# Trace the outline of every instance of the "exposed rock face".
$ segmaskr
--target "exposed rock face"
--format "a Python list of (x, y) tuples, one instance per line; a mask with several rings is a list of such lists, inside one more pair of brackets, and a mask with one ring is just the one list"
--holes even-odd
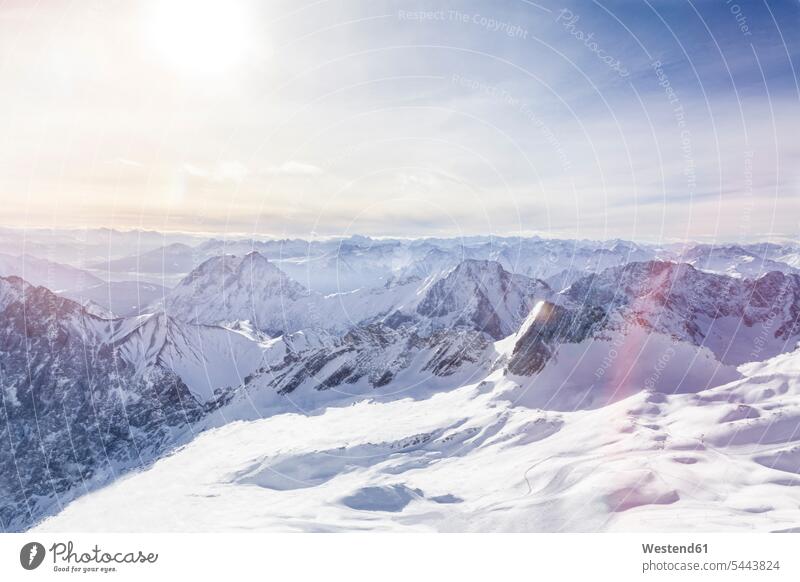
[(741, 279), (700, 271), (690, 265), (659, 261), (640, 262), (633, 263), (588, 276), (578, 281), (563, 293), (564, 304), (597, 307), (619, 314), (616, 323), (635, 324), (680, 340), (708, 348), (725, 364), (738, 364), (770, 357), (792, 348), (800, 336), (800, 275), (771, 272), (756, 279)]
[(18, 279), (0, 279), (0, 366), (4, 397), (3, 419), (0, 423), (0, 438), (4, 444), (0, 449), (0, 482), (3, 495), (0, 501), (0, 520), (6, 530), (15, 530), (48, 511), (50, 505), (63, 503), (75, 494), (69, 491), (86, 483), (87, 488), (110, 477), (121, 467), (141, 464), (157, 455), (171, 439), (173, 429), (196, 420), (203, 409), (177, 375), (161, 365), (155, 365), (136, 375), (132, 364), (121, 357), (115, 345), (96, 342), (96, 333), (104, 322), (85, 312), (78, 304), (55, 295), (43, 287), (33, 287)]
[(514, 351), (508, 363), (509, 372), (530, 376), (541, 370), (561, 343), (579, 343), (592, 334), (613, 331), (625, 332), (632, 326), (668, 336), (674, 340), (709, 349), (721, 363), (731, 365), (760, 360), (792, 349), (800, 337), (800, 275), (772, 272), (755, 279), (741, 279), (700, 271), (690, 265), (661, 261), (647, 261), (613, 268), (578, 280), (555, 299), (555, 304), (546, 302), (536, 309), (517, 335)]
[[(228, 330), (189, 327), (159, 316), (109, 320), (92, 315), (75, 302), (56, 295), (42, 287), (34, 287), (17, 278), (0, 278), (0, 377), (3, 407), (0, 417), (0, 523), (5, 530), (20, 529), (74, 497), (115, 477), (120, 471), (149, 462), (175, 443), (179, 433), (187, 431), (204, 414), (199, 374), (192, 370), (208, 363), (201, 349), (191, 344), (198, 333), (208, 342)], [(240, 335), (219, 342), (247, 351)], [(208, 391), (225, 386), (207, 386)]]
[(541, 302), (534, 309), (517, 335), (512, 353), (507, 364), (507, 370), (513, 374), (530, 376), (540, 371), (548, 361), (559, 344), (564, 343), (579, 343), (602, 324), (605, 314), (603, 310), (597, 307), (587, 307), (583, 309), (570, 309), (548, 302)]
[(257, 370), (250, 381), (257, 381), (260, 387), (287, 395), (302, 386), (307, 389), (322, 390), (361, 382), (372, 388), (378, 388), (392, 382), (400, 372), (411, 369), (429, 376), (446, 377), (469, 365), (484, 365), (488, 370), (491, 360), (486, 353), (492, 343), (482, 332), (466, 330), (442, 331), (422, 337), (411, 328), (393, 329), (385, 325), (372, 324), (353, 329), (343, 336), (322, 341), (315, 339), (309, 340), (306, 333), (285, 337), (271, 351), (278, 353), (277, 357), (268, 356), (269, 363)]

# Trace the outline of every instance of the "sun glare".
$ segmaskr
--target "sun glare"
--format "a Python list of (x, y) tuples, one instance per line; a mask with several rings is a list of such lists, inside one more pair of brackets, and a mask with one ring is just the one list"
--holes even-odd
[(247, 10), (242, 0), (158, 0), (153, 7), (148, 29), (150, 41), (161, 57), (171, 65), (185, 72), (200, 74), (222, 73), (229, 70), (242, 62), (246, 55), (249, 42)]

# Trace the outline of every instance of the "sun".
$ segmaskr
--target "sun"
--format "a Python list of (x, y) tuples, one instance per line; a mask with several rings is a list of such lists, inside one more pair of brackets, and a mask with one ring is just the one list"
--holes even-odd
[(245, 3), (241, 0), (156, 0), (149, 18), (148, 35), (151, 45), (167, 63), (187, 73), (202, 74), (214, 74), (226, 72), (243, 62), (248, 51), (250, 40), (248, 15)]

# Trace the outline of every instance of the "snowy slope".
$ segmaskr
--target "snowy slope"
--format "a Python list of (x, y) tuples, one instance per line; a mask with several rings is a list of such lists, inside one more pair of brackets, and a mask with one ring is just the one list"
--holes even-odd
[(215, 396), (215, 391), (238, 386), (260, 365), (264, 347), (246, 334), (215, 326), (193, 325), (178, 322), (162, 314), (155, 314), (121, 319), (90, 321), (100, 342), (113, 347), (119, 357), (129, 364), (135, 375), (155, 366), (168, 369), (176, 373), (201, 404)]
[(507, 399), (515, 384), (497, 372), (486, 381), (416, 399), (403, 398), (328, 409), (316, 415), (284, 414), (209, 430), (178, 452), (95, 493), (85, 496), (39, 526), (38, 531), (351, 531), (355, 530), (516, 531), (630, 531), (743, 530), (775, 531), (794, 527), (800, 518), (797, 451), (800, 389), (798, 354), (792, 354), (746, 370), (746, 378), (699, 393), (667, 395), (645, 390), (601, 408), (567, 411), (527, 408)]

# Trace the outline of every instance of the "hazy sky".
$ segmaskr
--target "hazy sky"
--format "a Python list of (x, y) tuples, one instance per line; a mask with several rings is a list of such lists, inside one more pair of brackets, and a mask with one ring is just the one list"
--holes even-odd
[(409, 236), (531, 232), (570, 237), (658, 239), (691, 237), (743, 240), (777, 235), (797, 237), (800, 221), (800, 9), (797, 2), (692, 1), (556, 2), (454, 2), (170, 0), (0, 1), (0, 219), (4, 225), (139, 228), (299, 236), (353, 234)]

